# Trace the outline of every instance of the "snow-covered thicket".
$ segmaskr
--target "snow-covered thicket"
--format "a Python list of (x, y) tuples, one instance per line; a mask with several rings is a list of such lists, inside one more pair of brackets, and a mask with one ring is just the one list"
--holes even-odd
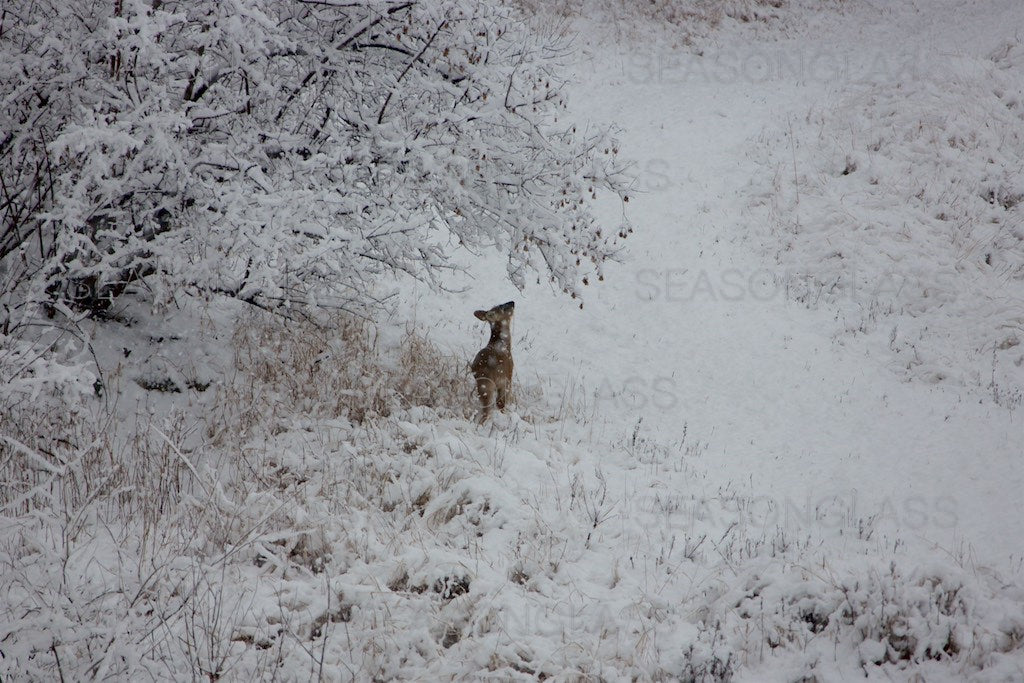
[(4, 191), (0, 251), (8, 291), (17, 282), (13, 305), (29, 302), (100, 311), (129, 286), (160, 304), (181, 293), (224, 294), (263, 306), (326, 305), (356, 308), (380, 301), (390, 293), (386, 277), (399, 272), (435, 283), (449, 266), (452, 246), (474, 249), (495, 246), (508, 254), (508, 277), (521, 286), (534, 269), (568, 293), (578, 294), (586, 276), (596, 277), (628, 227), (596, 225), (588, 200), (602, 187), (623, 192), (614, 143), (603, 130), (578, 130), (564, 118), (563, 80), (557, 68), (562, 51), (557, 35), (529, 30), (512, 7), (472, 0), (436, 2), (363, 1), (346, 3), (254, 0), (152, 3), (120, 1), (71, 4), (60, 2), (17, 3), (5, 8), (0, 43), (0, 82), (4, 83), (0, 146)]

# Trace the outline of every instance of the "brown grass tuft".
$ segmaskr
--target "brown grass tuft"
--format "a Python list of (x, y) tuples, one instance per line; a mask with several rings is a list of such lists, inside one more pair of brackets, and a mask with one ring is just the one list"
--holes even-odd
[(375, 324), (347, 314), (337, 314), (322, 322), (292, 322), (282, 326), (281, 321), (261, 313), (250, 313), (239, 323), (234, 338), (236, 375), (225, 383), (222, 407), (235, 413), (232, 425), (244, 433), (258, 424), (271, 425), (275, 418), (299, 413), (313, 417), (329, 418), (343, 416), (357, 424), (370, 417), (390, 415), (394, 410), (422, 406), (464, 417), (470, 417), (468, 372), (463, 359), (445, 354), (415, 330), (408, 327), (396, 343), (386, 344)]

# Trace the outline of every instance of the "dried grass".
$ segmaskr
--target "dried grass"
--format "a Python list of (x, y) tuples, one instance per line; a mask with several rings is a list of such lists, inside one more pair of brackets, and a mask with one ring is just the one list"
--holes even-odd
[(471, 417), (473, 408), (469, 401), (469, 375), (464, 359), (445, 354), (413, 328), (407, 328), (396, 345), (388, 346), (373, 323), (347, 314), (337, 314), (322, 322), (294, 322), (283, 328), (280, 320), (253, 312), (238, 325), (234, 338), (236, 375), (225, 382), (219, 404), (233, 415), (231, 419), (216, 421), (243, 434), (259, 425), (272, 425), (275, 420), (298, 412), (311, 417), (330, 418), (342, 416), (359, 425), (371, 417), (388, 417), (394, 410), (422, 406), (455, 416)]

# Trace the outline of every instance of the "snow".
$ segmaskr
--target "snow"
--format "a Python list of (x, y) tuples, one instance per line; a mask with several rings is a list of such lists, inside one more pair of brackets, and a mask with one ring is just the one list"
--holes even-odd
[[(7, 679), (180, 679), (217, 674), (227, 680), (535, 680), (836, 680), (840, 679), (1013, 680), (1024, 678), (1024, 516), (1019, 336), (1024, 336), (1023, 205), (1004, 200), (1024, 191), (1024, 55), (1016, 32), (1024, 13), (1018, 2), (921, 1), (888, 5), (791, 3), (787, 20), (724, 23), (680, 46), (671, 31), (610, 35), (580, 17), (576, 81), (569, 103), (581, 123), (613, 123), (638, 172), (626, 256), (585, 289), (584, 307), (541, 284), (514, 290), (499, 255), (463, 255), (468, 272), (452, 278), (445, 293), (402, 284), (405, 318), (382, 322), (372, 336), (383, 357), (345, 355), (359, 333), (295, 328), (296, 339), (276, 340), (255, 319), (220, 301), (165, 310), (127, 309), (131, 327), (97, 326), (90, 339), (122, 423), (81, 439), (78, 459), (35, 473), (90, 472), (90, 478), (38, 488), (66, 505), (50, 514), (20, 514), (21, 499), (6, 508), (1, 553), (0, 675)], [(469, 361), (488, 336), (471, 312), (515, 299), (512, 345), (518, 387), (512, 409), (481, 426), (472, 419), (469, 371), (461, 404), (410, 406), (348, 419), (334, 408), (381, 391), (411, 366), (443, 396), (447, 372), (434, 357), (401, 356), (409, 325), (454, 357)], [(121, 511), (111, 490), (178, 492), (170, 509), (138, 502)], [(598, 204), (609, 226), (621, 225), (617, 201)], [(63, 380), (85, 392), (95, 378), (81, 374)], [(165, 382), (177, 392), (142, 391)], [(238, 428), (238, 442), (216, 430)]]

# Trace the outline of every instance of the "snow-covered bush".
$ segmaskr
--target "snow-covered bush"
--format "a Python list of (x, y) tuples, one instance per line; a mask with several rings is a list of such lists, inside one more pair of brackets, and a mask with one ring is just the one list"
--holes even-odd
[(903, 678), (913, 671), (924, 675), (955, 671), (963, 677), (984, 672), (992, 681), (1019, 675), (1020, 648), (1024, 625), (1020, 590), (999, 577), (968, 571), (941, 560), (914, 567), (895, 557), (886, 562), (859, 556), (841, 566), (790, 566), (753, 562), (749, 572), (716, 605), (726, 630), (735, 636), (732, 646), (757, 662), (776, 657), (790, 662), (794, 679), (828, 675), (833, 665), (825, 662), (838, 651), (870, 675)]
[(451, 266), (452, 248), (497, 248), (508, 255), (507, 275), (521, 287), (533, 270), (575, 296), (587, 276), (596, 277), (629, 228), (597, 225), (588, 202), (602, 186), (623, 193), (615, 142), (603, 130), (578, 130), (560, 115), (565, 105), (558, 67), (564, 48), (555, 36), (528, 31), (512, 6), (479, 0), (316, 2), (249, 0), (150, 3), (137, 0), (69, 4), (48, 0), (5, 7), (0, 43), (0, 77), (5, 95), (0, 113), (0, 172), (4, 176), (0, 254), (7, 284), (17, 283), (15, 301), (101, 311), (129, 287), (160, 304), (181, 293), (228, 295), (267, 308), (298, 305), (356, 307), (378, 304), (387, 296), (386, 279), (398, 272), (433, 283)]
[(88, 349), (90, 344), (80, 329), (32, 325), (22, 310), (12, 311), (17, 317), (0, 330), (0, 510), (30, 509), (39, 496), (44, 501), (52, 492), (52, 485), (71, 473), (76, 463), (92, 450), (96, 429), (91, 423), (97, 408), (96, 396), (103, 389)]

